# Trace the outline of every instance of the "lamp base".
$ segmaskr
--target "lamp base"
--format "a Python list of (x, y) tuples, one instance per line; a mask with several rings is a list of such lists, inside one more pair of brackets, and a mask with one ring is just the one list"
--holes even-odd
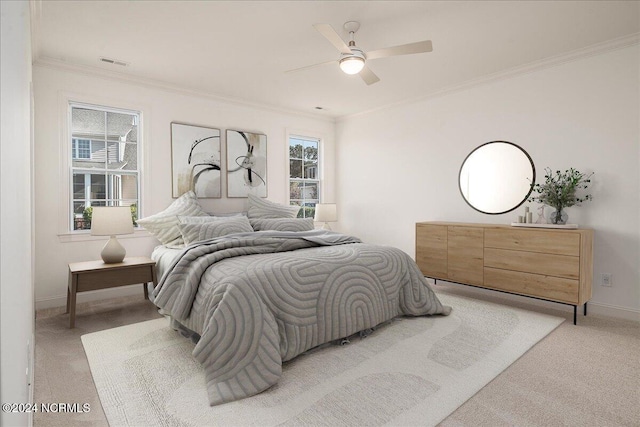
[(116, 236), (111, 236), (109, 240), (105, 245), (101, 253), (101, 256), (104, 262), (109, 264), (112, 263), (119, 263), (123, 261), (125, 257), (126, 253), (125, 249), (116, 238)]
[(327, 222), (325, 222), (322, 227), (321, 229), (325, 230), (329, 230), (329, 231), (333, 230), (331, 228)]

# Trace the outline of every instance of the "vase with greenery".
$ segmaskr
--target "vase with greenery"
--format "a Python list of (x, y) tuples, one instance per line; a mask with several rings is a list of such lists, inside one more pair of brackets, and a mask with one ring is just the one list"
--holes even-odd
[(570, 206), (578, 205), (587, 200), (592, 200), (592, 195), (588, 194), (578, 194), (579, 191), (587, 189), (591, 182), (591, 177), (594, 173), (586, 174), (572, 168), (564, 171), (556, 170), (554, 174), (550, 168), (545, 168), (545, 182), (542, 184), (535, 184), (529, 202), (537, 202), (545, 204), (555, 208), (555, 212), (551, 213), (550, 220), (552, 224), (565, 224), (567, 216), (563, 209)]

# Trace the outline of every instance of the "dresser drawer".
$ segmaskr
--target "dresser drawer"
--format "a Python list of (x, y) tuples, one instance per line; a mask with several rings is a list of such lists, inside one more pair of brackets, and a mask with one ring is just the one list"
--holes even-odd
[(577, 280), (513, 271), (497, 269), (489, 267), (484, 267), (484, 287), (525, 295), (572, 304), (579, 304), (579, 282)]
[(494, 248), (527, 251), (534, 252), (574, 256), (579, 256), (580, 252), (580, 234), (569, 231), (557, 231), (509, 228), (499, 229), (497, 228), (493, 229), (489, 228), (485, 230), (484, 239), (484, 244), (485, 248)]
[(484, 266), (507, 270), (524, 272), (565, 278), (576, 279), (580, 279), (580, 266), (579, 257), (573, 256), (521, 251), (490, 248), (485, 248), (484, 255)]

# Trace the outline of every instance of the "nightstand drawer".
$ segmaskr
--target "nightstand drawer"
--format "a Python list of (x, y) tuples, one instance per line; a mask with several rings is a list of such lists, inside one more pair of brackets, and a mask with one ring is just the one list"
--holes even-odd
[(108, 287), (122, 286), (142, 283), (146, 283), (154, 281), (153, 274), (153, 266), (140, 266), (111, 270), (91, 271), (78, 274), (77, 291), (80, 292), (107, 288)]
[(580, 234), (571, 232), (559, 231), (540, 230), (507, 228), (503, 229), (493, 229), (489, 228), (485, 230), (484, 241), (485, 248), (495, 248), (564, 255), (575, 256), (579, 256), (580, 252)]
[(507, 270), (516, 271), (574, 279), (579, 279), (580, 271), (579, 257), (571, 256), (530, 252), (489, 248), (485, 248), (484, 255), (484, 266)]
[(572, 304), (579, 304), (578, 297), (579, 284), (578, 280), (574, 280), (537, 274), (527, 273), (484, 267), (484, 286), (489, 288), (556, 301), (564, 302)]

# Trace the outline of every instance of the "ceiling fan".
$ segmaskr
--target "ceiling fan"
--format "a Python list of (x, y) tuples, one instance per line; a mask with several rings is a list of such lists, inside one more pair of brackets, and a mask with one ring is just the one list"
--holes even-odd
[[(338, 61), (340, 68), (347, 74), (359, 74), (363, 81), (368, 85), (374, 84), (380, 80), (365, 63), (369, 60), (401, 55), (432, 52), (432, 41), (427, 40), (391, 47), (365, 52), (355, 45), (354, 35), (360, 27), (360, 23), (356, 21), (349, 21), (344, 24), (344, 29), (349, 33), (350, 39), (347, 45), (330, 24), (313, 24), (314, 28), (330, 42), (333, 46), (337, 48), (341, 55)], [(335, 63), (335, 60), (321, 63), (286, 71), (287, 72), (294, 72), (304, 70), (331, 63)]]

